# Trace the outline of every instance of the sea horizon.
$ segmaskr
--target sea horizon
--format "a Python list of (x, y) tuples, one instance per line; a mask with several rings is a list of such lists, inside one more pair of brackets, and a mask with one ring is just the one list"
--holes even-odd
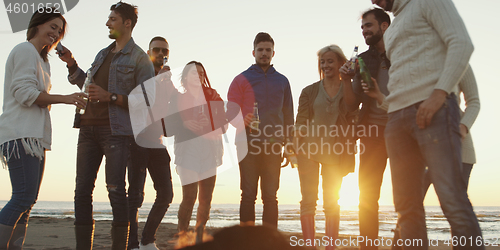
[[(475, 206), (474, 209), (483, 233), (483, 238), (490, 240), (498, 240), (500, 231), (500, 206)], [(37, 201), (32, 210), (30, 217), (69, 218), (74, 218), (73, 201)], [(425, 206), (427, 227), (429, 239), (436, 240), (445, 240), (451, 237), (449, 224), (443, 214), (439, 206)], [(221, 204), (213, 203), (211, 209), (210, 219), (207, 223), (207, 227), (211, 227), (220, 228), (239, 224), (239, 204)], [(300, 218), (300, 204), (279, 204), (279, 210), (278, 229), (285, 232), (301, 233)], [(341, 206), (340, 224), (339, 235), (359, 235), (358, 210), (357, 206)], [(397, 215), (394, 211), (394, 205), (385, 205), (379, 207), (379, 237), (392, 238), (394, 229), (397, 221)], [(94, 202), (94, 220), (112, 220), (112, 212), (109, 202)], [(168, 223), (177, 224), (177, 214), (179, 203), (172, 203), (161, 223)], [(321, 205), (318, 205), (316, 217), (316, 231), (323, 234), (325, 229), (324, 224), (325, 217)], [(153, 202), (145, 202), (139, 210), (139, 222), (145, 222)], [(262, 204), (256, 204), (256, 225), (261, 224), (262, 214)], [(193, 213), (190, 225), (195, 225), (197, 204), (196, 203)], [(0, 207), (3, 207), (7, 201), (0, 201)]]

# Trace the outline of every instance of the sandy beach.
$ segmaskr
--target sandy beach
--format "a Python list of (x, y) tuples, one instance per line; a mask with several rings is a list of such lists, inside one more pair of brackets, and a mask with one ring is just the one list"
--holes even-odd
[[(73, 222), (73, 218), (60, 219), (41, 217), (32, 217), (30, 220), (24, 250), (39, 250), (50, 249), (63, 250), (75, 248), (75, 240)], [(175, 249), (177, 228), (177, 225), (170, 223), (162, 223), (157, 233), (157, 245), (160, 249), (165, 250)], [(111, 221), (97, 221), (93, 249), (98, 250), (110, 249), (111, 245), (111, 239), (110, 235)], [(284, 233), (286, 239), (290, 239), (290, 243), (294, 243), (291, 239), (302, 239), (301, 234), (293, 233)], [(441, 243), (438, 247), (431, 246), (429, 249), (443, 250), (451, 248)], [(494, 250), (500, 250), (500, 246), (489, 246), (485, 249)], [(217, 228), (206, 228), (209, 234), (216, 232)], [(357, 249), (356, 247), (342, 246), (337, 249)], [(341, 238), (348, 239), (350, 236), (341, 236)], [(140, 223), (140, 228), (144, 227), (144, 223)], [(391, 249), (386, 246), (379, 249)], [(323, 237), (320, 233), (317, 237)], [(297, 238), (292, 238), (294, 236)]]

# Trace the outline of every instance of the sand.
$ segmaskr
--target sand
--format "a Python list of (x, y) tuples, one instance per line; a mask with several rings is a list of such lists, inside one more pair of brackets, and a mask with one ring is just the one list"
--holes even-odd
[[(60, 219), (41, 217), (32, 217), (30, 220), (24, 250), (40, 250), (49, 249), (66, 250), (75, 248), (75, 239), (73, 222), (73, 218)], [(157, 234), (157, 246), (162, 250), (175, 249), (177, 228), (177, 225), (170, 223), (162, 223), (159, 228)], [(93, 250), (102, 250), (111, 248), (111, 237), (110, 235), (111, 221), (97, 221), (94, 242)], [(284, 233), (285, 237), (293, 243), (292, 239), (302, 239), (301, 234), (293, 233)], [(451, 248), (441, 243), (436, 247), (431, 246), (429, 249), (443, 250)], [(500, 250), (500, 246), (489, 246), (485, 249), (492, 250)], [(208, 234), (212, 234), (219, 229), (216, 228), (207, 228)], [(336, 249), (359, 249), (356, 247), (347, 247), (341, 246)], [(380, 247), (379, 249), (383, 250), (390, 249), (390, 247)], [(340, 237), (347, 240), (350, 236), (342, 236)], [(144, 227), (144, 223), (140, 223), (140, 228)], [(316, 237), (322, 237), (321, 234)], [(297, 238), (292, 238), (294, 236)], [(355, 238), (355, 236), (350, 237)], [(320, 247), (319, 249), (324, 249)]]

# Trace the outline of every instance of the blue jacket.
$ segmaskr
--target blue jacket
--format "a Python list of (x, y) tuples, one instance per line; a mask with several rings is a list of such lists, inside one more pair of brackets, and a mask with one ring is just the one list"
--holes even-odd
[[(111, 62), (109, 73), (108, 92), (126, 96), (139, 84), (149, 79), (154, 77), (155, 74), (153, 65), (147, 54), (134, 42), (132, 37), (123, 49), (114, 56)], [(133, 135), (128, 108), (109, 103), (109, 110), (110, 126), (113, 135)], [(104, 61), (107, 55), (115, 46), (116, 41), (99, 52), (91, 66), (91, 75), (94, 76)], [(79, 67), (77, 71), (68, 77), (71, 84), (76, 84), (80, 89), (83, 85), (86, 77), (86, 72)], [(125, 107), (129, 107), (126, 103)]]
[(279, 142), (284, 142), (283, 136), (287, 136), (292, 137), (293, 126), (294, 122), (293, 109), (293, 103), (290, 84), (287, 78), (283, 75), (277, 72), (272, 65), (265, 73), (260, 66), (254, 64), (239, 75), (235, 77), (230, 86), (228, 92), (228, 101), (236, 103), (241, 107), (243, 118), (249, 113), (253, 113), (254, 102), (258, 102), (258, 107), (259, 117), (261, 122), (259, 128), (261, 132), (258, 137), (254, 137), (250, 136), (249, 139), (257, 139), (262, 141)]

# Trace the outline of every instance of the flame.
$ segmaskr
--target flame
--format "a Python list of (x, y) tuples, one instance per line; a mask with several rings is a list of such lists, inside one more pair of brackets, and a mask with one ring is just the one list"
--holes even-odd
[[(178, 238), (175, 244), (174, 249), (180, 249), (188, 246), (192, 246), (196, 244), (196, 234), (195, 232), (190, 230), (191, 231), (184, 231), (177, 234)], [(203, 242), (205, 242), (213, 240), (213, 237), (204, 231), (203, 234)]]

